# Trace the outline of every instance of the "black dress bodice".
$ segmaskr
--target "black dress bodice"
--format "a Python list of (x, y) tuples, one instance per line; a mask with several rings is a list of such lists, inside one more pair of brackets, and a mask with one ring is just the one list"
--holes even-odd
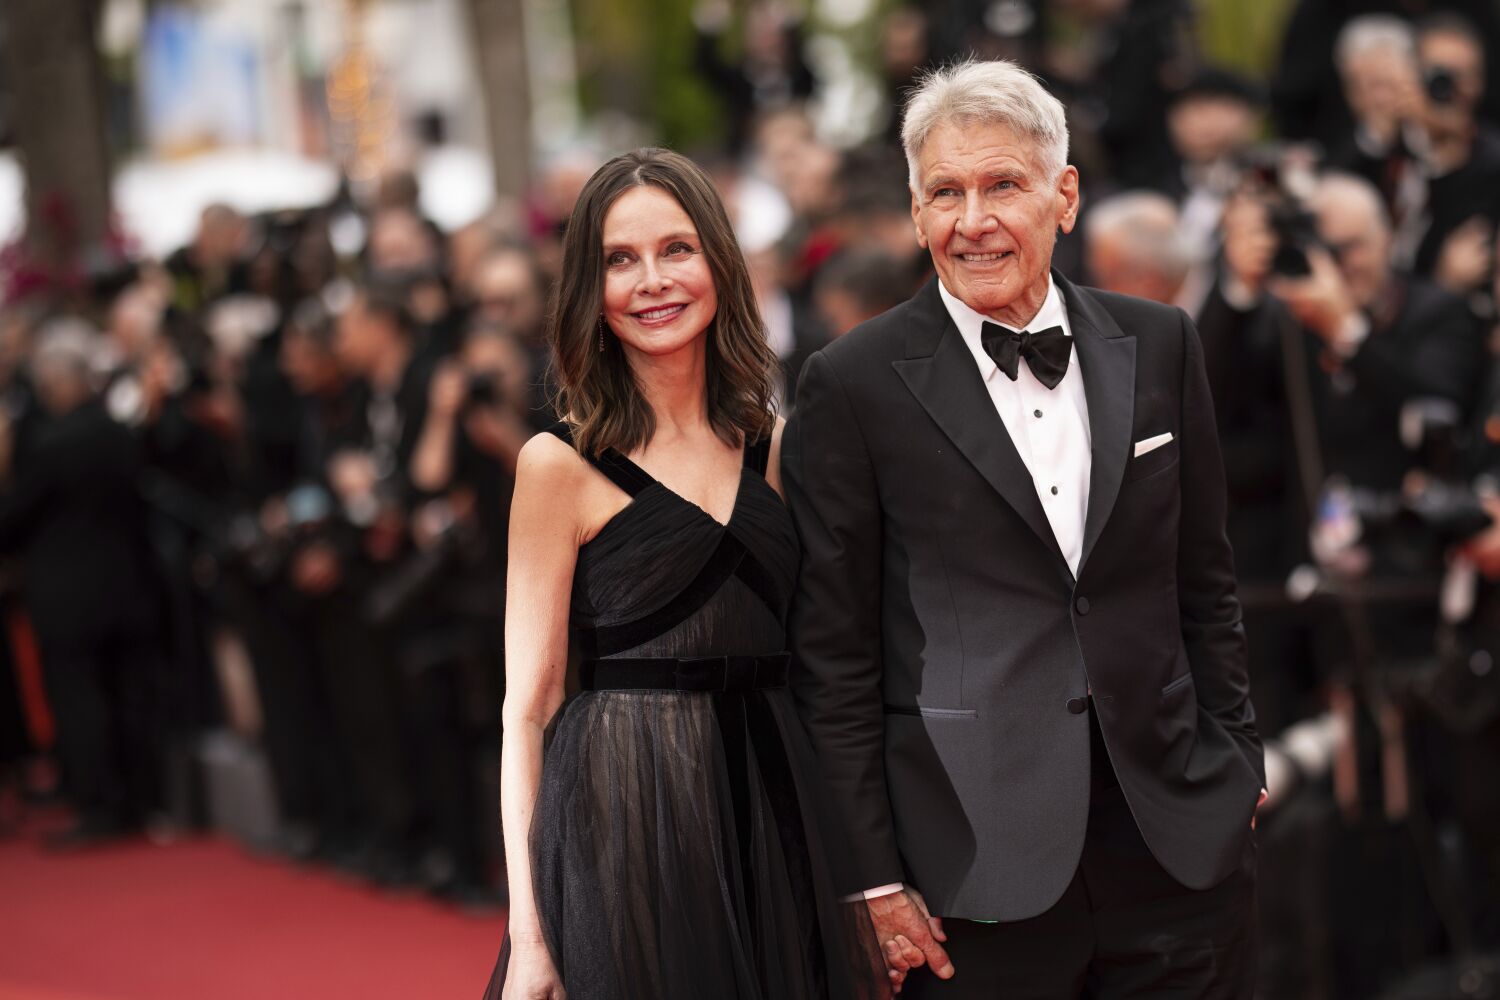
[[(727, 524), (721, 524), (704, 510), (672, 491), (618, 452), (606, 451), (594, 464), (633, 499), (578, 551), (570, 614), (572, 637), (586, 658), (647, 657), (695, 657), (776, 652), (784, 649), (787, 606), (795, 583), (799, 552), (793, 523), (783, 501), (764, 479), (769, 443), (747, 448), (733, 511)], [(566, 436), (561, 424), (553, 432)]]

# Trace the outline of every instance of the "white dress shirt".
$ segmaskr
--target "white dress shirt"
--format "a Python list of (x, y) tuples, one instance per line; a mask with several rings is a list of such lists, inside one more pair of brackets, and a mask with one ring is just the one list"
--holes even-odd
[[(1076, 346), (1071, 350), (1068, 369), (1060, 383), (1051, 391), (1034, 376), (1024, 358), (1018, 364), (1018, 377), (1013, 383), (985, 351), (981, 342), (982, 323), (993, 322), (952, 295), (939, 281), (940, 295), (964, 342), (973, 355), (991, 400), (1030, 475), (1062, 554), (1076, 578), (1081, 557), (1091, 469), (1091, 434), (1086, 399)], [(1058, 325), (1071, 341), (1071, 329), (1060, 291), (1049, 275), (1049, 287), (1041, 308), (1024, 328), (1036, 332)]]
[[(1051, 391), (1036, 378), (1023, 358), (1018, 365), (1018, 377), (1013, 383), (981, 346), (982, 324), (990, 320), (951, 294), (939, 280), (940, 295), (966, 346), (971, 352), (997, 412), (1029, 473), (1060, 549), (1076, 578), (1081, 557), (1091, 469), (1091, 438), (1088, 410), (1076, 347), (1071, 350), (1067, 373)], [(1071, 340), (1071, 329), (1060, 291), (1049, 275), (1049, 290), (1039, 310), (1024, 329), (1036, 332), (1058, 325)], [(903, 889), (901, 882), (869, 889), (850, 898), (877, 898)]]

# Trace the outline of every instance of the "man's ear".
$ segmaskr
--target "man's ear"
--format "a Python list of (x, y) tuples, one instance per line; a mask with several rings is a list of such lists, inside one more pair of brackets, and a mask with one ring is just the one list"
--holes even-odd
[(916, 234), (918, 245), (923, 249), (928, 249), (928, 242), (921, 223), (921, 207), (918, 193), (909, 187), (909, 192), (911, 196), (911, 214)]
[(1075, 226), (1080, 205), (1080, 188), (1079, 175), (1075, 166), (1070, 164), (1065, 166), (1058, 179), (1057, 186), (1059, 201), (1059, 209), (1058, 228), (1065, 234), (1071, 232)]

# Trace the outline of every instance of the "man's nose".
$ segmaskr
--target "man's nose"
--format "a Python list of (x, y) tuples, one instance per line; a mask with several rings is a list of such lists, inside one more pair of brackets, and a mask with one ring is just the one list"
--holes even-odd
[(966, 239), (975, 240), (994, 230), (997, 225), (994, 215), (990, 211), (979, 193), (971, 191), (966, 194), (962, 213), (958, 223), (958, 233)]

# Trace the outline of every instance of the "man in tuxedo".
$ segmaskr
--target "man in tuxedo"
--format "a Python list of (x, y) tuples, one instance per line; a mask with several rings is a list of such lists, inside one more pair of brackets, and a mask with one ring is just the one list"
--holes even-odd
[(1245, 643), (1225, 522), (1224, 476), (1198, 337), (1186, 315), (1168, 306), (1077, 287), (1049, 268), (1058, 230), (1072, 230), (1080, 201), (1062, 107), (1027, 73), (1008, 62), (970, 62), (932, 74), (908, 101), (903, 129), (918, 240), (931, 254), (938, 276), (907, 302), (854, 330), (808, 360), (785, 441), (784, 475), (805, 555), (792, 617), (793, 685), (849, 841), (842, 890), (865, 896), (888, 966), (909, 995), (996, 998), (1094, 996), (1250, 997), (1252, 983), (1253, 816), (1264, 781), (1261, 747), (1248, 694)]

